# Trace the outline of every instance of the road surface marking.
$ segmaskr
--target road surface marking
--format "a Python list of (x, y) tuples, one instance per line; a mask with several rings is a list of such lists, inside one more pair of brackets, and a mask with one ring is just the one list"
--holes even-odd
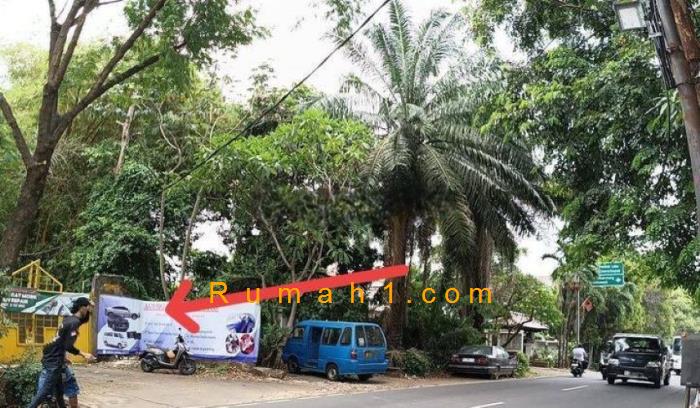
[(574, 387), (562, 389), (562, 391), (569, 391), (581, 389), (588, 387), (588, 385), (584, 385), (580, 386)]
[(484, 408), (497, 406), (504, 405), (504, 402), (497, 402), (493, 403), (489, 403), (489, 404), (474, 406), (470, 408)]

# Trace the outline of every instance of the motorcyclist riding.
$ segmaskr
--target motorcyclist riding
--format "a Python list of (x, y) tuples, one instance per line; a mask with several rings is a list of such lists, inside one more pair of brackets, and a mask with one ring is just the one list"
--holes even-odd
[(572, 358), (580, 363), (582, 368), (585, 369), (587, 368), (587, 361), (588, 355), (586, 351), (581, 344), (578, 344), (572, 351)]

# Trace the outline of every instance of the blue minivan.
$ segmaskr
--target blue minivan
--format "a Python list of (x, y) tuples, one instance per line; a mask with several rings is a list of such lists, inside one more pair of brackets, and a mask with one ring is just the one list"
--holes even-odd
[(386, 372), (388, 365), (386, 357), (386, 339), (379, 325), (373, 323), (307, 320), (297, 324), (284, 347), (282, 359), (287, 365), (289, 373), (296, 373), (303, 370), (324, 373), (329, 380), (335, 381), (345, 376), (355, 375), (364, 382), (376, 374), (382, 374)]

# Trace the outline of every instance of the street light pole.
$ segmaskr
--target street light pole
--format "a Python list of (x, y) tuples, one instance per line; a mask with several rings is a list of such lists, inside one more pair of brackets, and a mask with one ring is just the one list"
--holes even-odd
[(663, 32), (669, 55), (671, 68), (678, 92), (682, 110), (684, 123), (691, 162), (691, 167), (694, 187), (696, 206), (697, 236), (700, 237), (700, 106), (695, 86), (695, 79), (691, 73), (691, 69), (682, 47), (672, 8), (669, 0), (651, 0), (655, 1), (663, 28)]

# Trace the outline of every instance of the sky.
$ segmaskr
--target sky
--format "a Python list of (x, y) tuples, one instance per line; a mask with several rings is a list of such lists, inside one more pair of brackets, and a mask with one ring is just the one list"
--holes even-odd
[[(254, 69), (262, 64), (267, 64), (275, 69), (275, 77), (270, 84), (287, 88), (303, 77), (320, 62), (333, 47), (332, 42), (322, 37), (330, 27), (317, 4), (318, 0), (242, 0), (240, 7), (251, 6), (257, 10), (257, 22), (271, 31), (269, 36), (239, 50), (235, 56), (221, 55), (216, 62), (215, 69), (217, 73), (230, 79), (223, 90), (228, 97), (238, 100), (245, 99), (250, 83), (249, 79)], [(48, 44), (48, 32), (49, 22), (47, 2), (43, 0), (0, 0), (0, 47), (22, 42), (46, 48)], [(542, 255), (556, 251), (557, 232), (562, 228), (559, 220), (552, 221), (540, 220), (538, 224), (538, 233), (534, 236), (519, 239), (522, 253), (517, 265), (523, 272), (536, 276), (544, 281), (549, 281), (549, 276), (556, 265), (554, 261), (541, 259)], [(84, 30), (83, 41), (108, 39), (116, 35), (123, 35), (127, 29), (119, 4), (103, 6), (91, 14)], [(343, 75), (352, 71), (354, 66), (338, 52), (317, 74), (310, 78), (308, 84), (325, 93), (331, 94), (337, 92)], [(416, 21), (426, 18), (432, 9), (439, 8), (456, 11), (466, 3), (461, 1), (443, 0), (404, 0), (405, 5)], [(217, 233), (218, 226), (211, 224), (202, 224), (195, 230), (201, 235), (194, 245), (198, 249), (224, 253), (226, 248)], [(503, 58), (518, 59), (519, 55), (513, 48), (507, 36), (502, 31), (495, 34), (495, 45)], [(367, 14), (379, 5), (380, 0), (370, 0), (366, 6)], [(6, 69), (0, 63), (0, 85), (4, 83), (2, 77)], [(60, 10), (65, 0), (57, 0), (57, 9)]]

